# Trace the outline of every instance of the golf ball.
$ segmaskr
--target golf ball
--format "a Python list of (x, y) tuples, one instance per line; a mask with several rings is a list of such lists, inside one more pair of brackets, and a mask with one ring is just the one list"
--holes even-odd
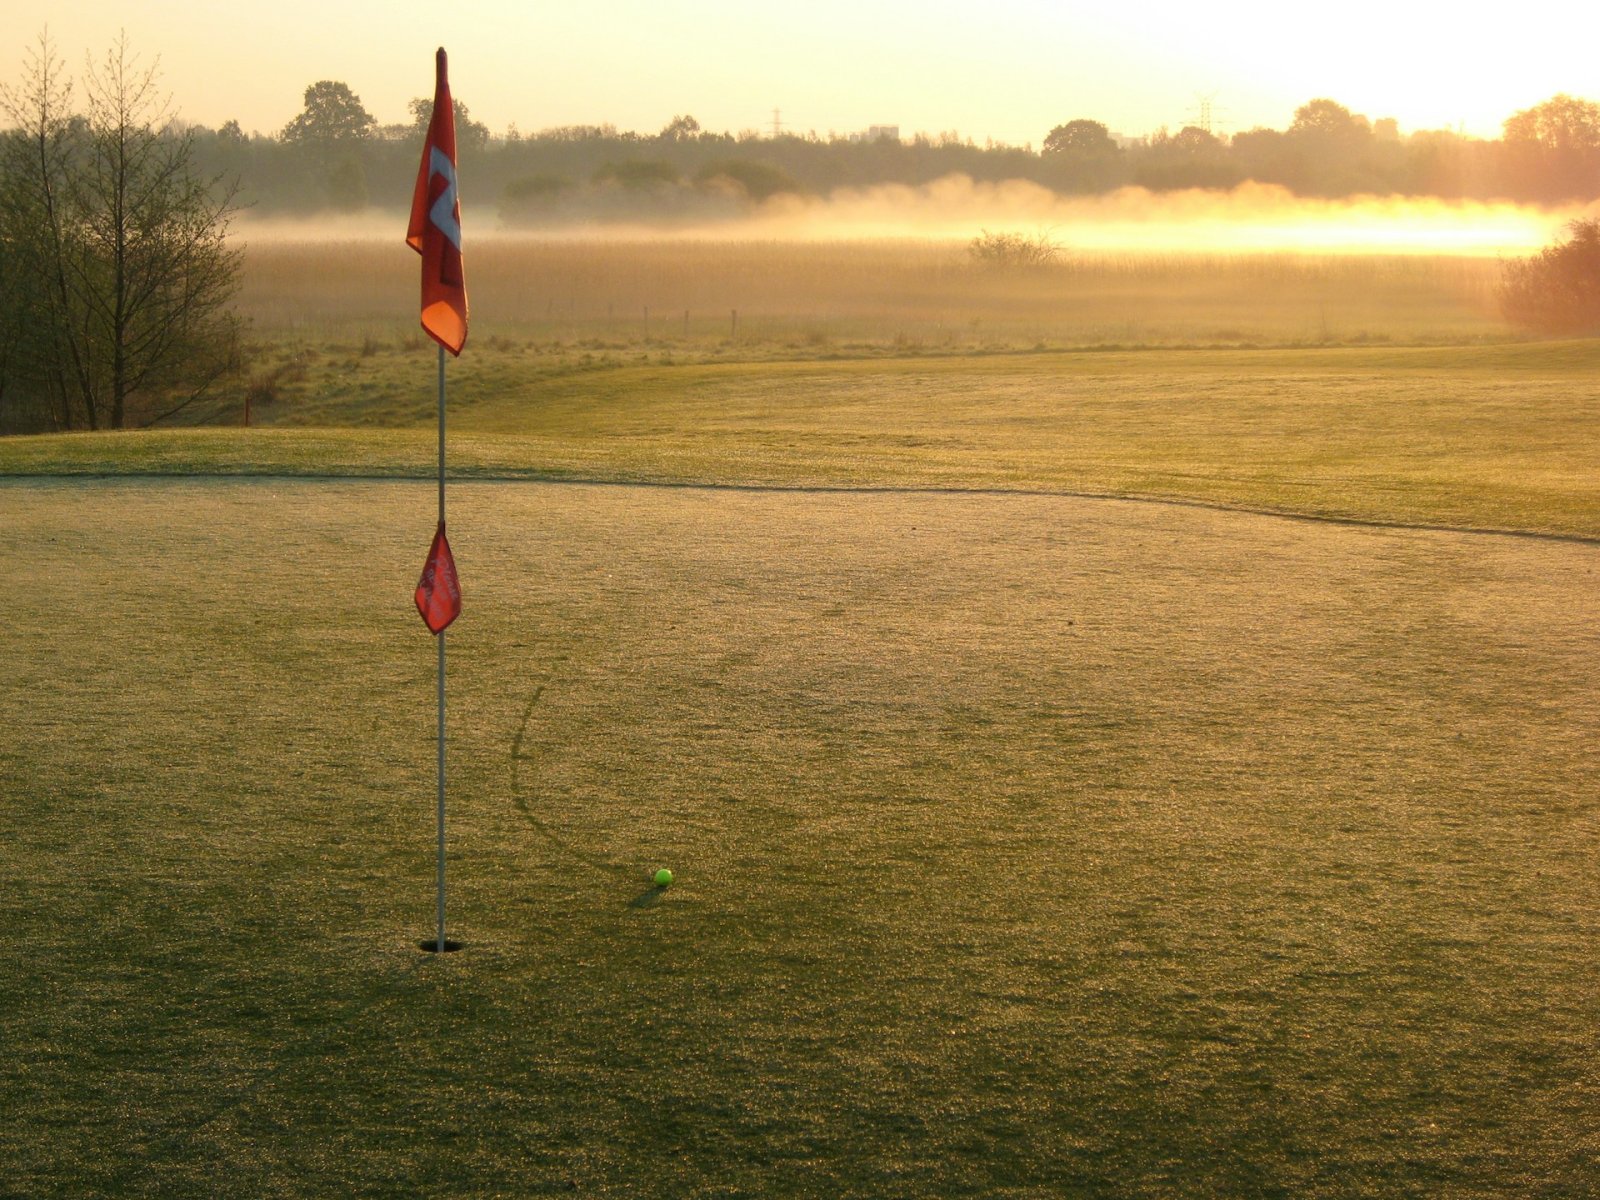
[(652, 878), (655, 886), (664, 888), (672, 884), (674, 877), (672, 870), (663, 868), (655, 871)]

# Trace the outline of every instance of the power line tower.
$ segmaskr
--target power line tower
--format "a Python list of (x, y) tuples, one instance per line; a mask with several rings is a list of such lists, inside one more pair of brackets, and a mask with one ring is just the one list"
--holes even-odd
[(1214, 134), (1214, 104), (1216, 92), (1197, 94), (1197, 111), (1194, 123), (1196, 127), (1208, 134)]
[(772, 136), (775, 141), (780, 136), (782, 127), (780, 110), (776, 106), (772, 111)]

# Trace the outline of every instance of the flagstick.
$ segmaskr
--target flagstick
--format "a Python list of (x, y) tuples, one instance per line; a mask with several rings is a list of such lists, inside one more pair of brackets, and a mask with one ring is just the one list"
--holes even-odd
[[(445, 631), (441, 630), (436, 636), (438, 641), (438, 669), (437, 673), (438, 717), (437, 753), (438, 757), (437, 838), (437, 937), (434, 950), (440, 954), (446, 953), (445, 922), (445, 815), (446, 775), (445, 749), (446, 745), (446, 660)], [(443, 529), (445, 518), (445, 432), (446, 428), (445, 405), (445, 350), (441, 344), (438, 349), (439, 435), (439, 524)]]
[(447, 948), (445, 937), (445, 640), (445, 634), (443, 630), (437, 635), (438, 641), (438, 842), (437, 865), (437, 939), (435, 943), (436, 952), (443, 953)]

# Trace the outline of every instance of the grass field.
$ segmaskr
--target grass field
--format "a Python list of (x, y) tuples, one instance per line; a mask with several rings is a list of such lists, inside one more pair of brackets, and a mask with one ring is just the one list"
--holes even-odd
[[(431, 517), (424, 483), (17, 481), (0, 487), (0, 550), (28, 571), (8, 610), (4, 919), (15, 957), (0, 981), (6, 1192), (19, 1195), (691, 1195), (1580, 1196), (1592, 1181), (1600, 1142), (1594, 969), (1600, 547), (1502, 537), (1317, 525), (1191, 508), (1032, 496), (775, 493), (487, 482), (455, 488), (452, 525), (469, 607), (451, 637), (452, 931), (467, 947), (442, 961), (416, 952), (432, 923), (432, 648), (408, 602)], [(680, 883), (658, 896), (644, 878), (665, 863)]]
[[(1073, 249), (1070, 230), (1061, 230), (1064, 252), (1058, 266), (1036, 271), (994, 271), (975, 265), (962, 241), (905, 239), (798, 243), (778, 241), (476, 239), (467, 263), (479, 345), (491, 337), (579, 347), (734, 356), (805, 352), (923, 351), (1126, 344), (1448, 342), (1505, 336), (1494, 295), (1501, 268), (1495, 259), (1439, 256), (1109, 253)], [(397, 237), (379, 241), (249, 241), (239, 311), (262, 337), (313, 344), (338, 338), (402, 345), (414, 336), (415, 257)]]
[[(745, 485), (1010, 489), (1183, 499), (1256, 510), (1350, 519), (1600, 537), (1600, 341), (1474, 347), (1147, 351), (598, 367), (545, 371), (512, 353), (486, 350), (451, 367), (451, 469), (458, 477), (545, 478)], [(433, 363), (423, 352), (377, 362), (351, 355), (336, 381), (258, 412), (263, 428), (45, 437), (0, 441), (0, 468), (11, 474), (260, 473), (301, 475), (426, 476), (437, 453)]]
[[(181, 429), (0, 439), (0, 554), (13, 568), (0, 692), (2, 920), (14, 954), (0, 981), (0, 1196), (1586, 1197), (1600, 1176), (1600, 908), (1593, 854), (1600, 816), (1600, 342), (1510, 343), (1487, 308), (1489, 265), (1449, 260), (1087, 260), (1023, 282), (974, 274), (949, 248), (581, 247), (530, 244), (475, 268), (476, 339), (451, 370), (451, 531), (467, 606), (450, 639), (451, 956), (418, 952), (433, 930), (434, 650), (409, 601), (433, 527), (433, 356), (400, 321), (415, 278), (396, 301), (374, 248), (258, 257), (244, 298), (255, 323), (252, 429), (224, 404)], [(639, 304), (690, 311), (688, 328), (625, 329)], [(739, 290), (740, 330), (695, 325)]]

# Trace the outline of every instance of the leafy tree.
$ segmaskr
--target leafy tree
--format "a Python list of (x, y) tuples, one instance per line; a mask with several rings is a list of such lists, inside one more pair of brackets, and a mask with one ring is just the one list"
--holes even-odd
[(1536, 332), (1557, 335), (1600, 335), (1600, 219), (1590, 218), (1571, 222), (1568, 240), (1551, 245), (1533, 257), (1506, 264), (1499, 291), (1502, 310), (1511, 322)]
[(1304, 174), (1304, 155), (1302, 149), (1282, 131), (1265, 128), (1256, 128), (1234, 135), (1230, 148), (1232, 161), (1243, 177), (1262, 183), (1272, 183), (1292, 188), (1298, 185)]
[(342, 212), (359, 212), (367, 206), (369, 199), (369, 190), (365, 170), (360, 158), (352, 154), (341, 158), (330, 165), (323, 179), (323, 187), (329, 207)]
[(1042, 146), (1041, 159), (1052, 182), (1069, 190), (1090, 192), (1106, 190), (1124, 181), (1125, 173), (1122, 150), (1102, 123), (1085, 119), (1078, 119), (1053, 128), (1046, 137)]
[[(480, 150), (488, 145), (491, 137), (490, 131), (486, 125), (471, 118), (468, 108), (460, 99), (451, 97), (458, 150)], [(418, 137), (424, 136), (432, 118), (434, 100), (430, 97), (415, 97), (407, 104), (413, 118), (413, 128)]]
[(701, 131), (700, 123), (691, 115), (677, 115), (663, 128), (658, 136), (658, 140), (672, 142), (693, 140)]
[(549, 143), (578, 144), (589, 142), (599, 142), (622, 139), (636, 138), (637, 135), (620, 133), (614, 125), (581, 125), (550, 127), (539, 131), (530, 140)]
[(1116, 155), (1120, 150), (1105, 124), (1093, 120), (1078, 119), (1053, 128), (1043, 142), (1041, 153), (1046, 157), (1066, 157), (1087, 158)]
[(1431, 130), (1413, 133), (1407, 140), (1404, 150), (1404, 164), (1399, 176), (1400, 187), (1409, 194), (1434, 196), (1453, 199), (1473, 194), (1478, 184), (1477, 176), (1484, 143), (1470, 140), (1451, 130)]
[(542, 174), (515, 179), (505, 186), (499, 212), (502, 220), (513, 224), (534, 221), (551, 213), (571, 191), (573, 186), (571, 181), (561, 176)]
[(1189, 125), (1173, 136), (1162, 130), (1154, 135), (1135, 166), (1133, 176), (1135, 182), (1153, 190), (1165, 190), (1183, 188), (1229, 188), (1242, 181), (1242, 175), (1230, 158), (1227, 145), (1209, 131)]
[(1360, 191), (1385, 191), (1373, 170), (1372, 155), (1374, 140), (1370, 121), (1333, 101), (1324, 98), (1312, 100), (1298, 109), (1284, 137), (1299, 151), (1298, 176), (1287, 182), (1299, 192), (1327, 196), (1347, 195)]
[(1551, 99), (1515, 114), (1504, 122), (1504, 137), (1511, 142), (1530, 142), (1552, 150), (1568, 149), (1590, 154), (1600, 148), (1600, 104), (1559, 94)]
[(226, 308), (236, 289), (240, 253), (225, 244), (233, 190), (193, 170), (193, 132), (173, 133), (164, 99), (156, 92), (157, 68), (142, 69), (123, 37), (85, 78), (85, 111), (69, 113), (71, 88), (47, 38), (42, 36), (18, 86), (0, 88), (0, 106), (17, 127), (0, 148), (0, 274), (12, 290), (23, 289), (27, 307), (10, 315), (18, 361), (7, 363), (8, 385), (48, 399), (52, 423), (60, 427), (116, 428), (159, 420), (202, 398), (235, 364), (238, 327)]
[(1600, 191), (1600, 105), (1561, 94), (1512, 116), (1504, 122), (1504, 145), (1513, 193), (1531, 198), (1546, 200), (1593, 199)]
[(1349, 109), (1329, 99), (1322, 98), (1310, 101), (1296, 110), (1293, 120), (1288, 130), (1289, 135), (1324, 144), (1362, 144), (1371, 134), (1371, 127), (1366, 118), (1352, 113)]
[(628, 191), (649, 191), (676, 185), (680, 180), (679, 172), (671, 163), (663, 160), (630, 160), (617, 163), (608, 163), (595, 173), (593, 182), (604, 185), (611, 184)]
[(283, 129), (282, 138), (287, 143), (327, 147), (360, 142), (370, 137), (376, 127), (376, 121), (346, 83), (325, 80), (311, 84), (304, 93), (304, 109)]
[(780, 168), (765, 162), (740, 159), (717, 160), (706, 165), (696, 175), (697, 182), (709, 186), (730, 185), (748, 199), (758, 203), (780, 193), (797, 193), (803, 190), (793, 178)]

